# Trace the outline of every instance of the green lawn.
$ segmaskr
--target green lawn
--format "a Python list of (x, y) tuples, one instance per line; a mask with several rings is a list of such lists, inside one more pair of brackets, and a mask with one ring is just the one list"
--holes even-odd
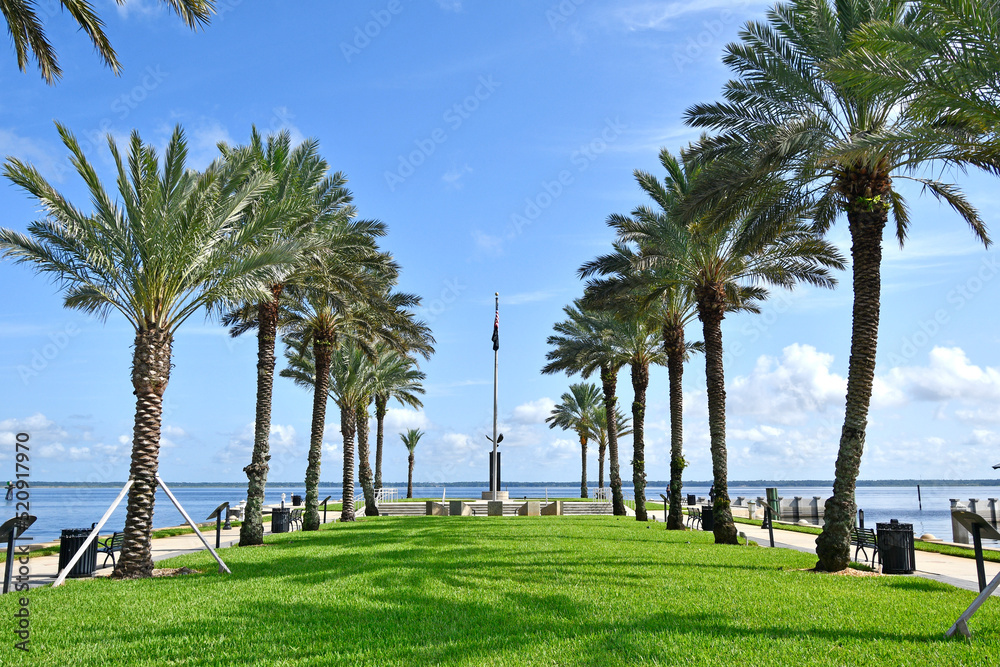
[(62, 665), (129, 664), (424, 665), (428, 664), (489, 665), (996, 665), (1000, 654), (1000, 606), (991, 599), (971, 622), (973, 641), (944, 639), (943, 633), (975, 596), (971, 593), (919, 578), (830, 576), (799, 570), (813, 566), (815, 556), (792, 551), (713, 545), (710, 533), (665, 531), (662, 526), (611, 517), (521, 517), (517, 518), (421, 517), (381, 518), (268, 537), (268, 546), (221, 551), (234, 574), (218, 576), (210, 556), (202, 554), (175, 559), (169, 565), (199, 568), (207, 574), (129, 582), (95, 580), (30, 591), (32, 644), (28, 656), (13, 650), (14, 594), (0, 599), (0, 664)]

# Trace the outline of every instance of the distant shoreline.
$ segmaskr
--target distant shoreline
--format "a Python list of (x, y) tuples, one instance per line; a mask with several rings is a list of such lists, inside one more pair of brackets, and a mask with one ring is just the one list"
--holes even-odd
[[(951, 480), (941, 479), (916, 480), (911, 479), (894, 480), (857, 480), (856, 485), (860, 487), (913, 487), (919, 485), (923, 487), (948, 486), (1000, 486), (1000, 479)], [(730, 488), (784, 487), (802, 487), (833, 486), (833, 480), (736, 480), (727, 482)], [(30, 486), (37, 488), (121, 488), (126, 482), (106, 482), (98, 483), (33, 481)], [(179, 482), (171, 481), (168, 485), (172, 488), (246, 488), (246, 482)], [(414, 482), (414, 488), (488, 487), (488, 481), (439, 482)], [(570, 482), (557, 481), (539, 482), (526, 482), (512, 481), (501, 483), (506, 487), (577, 487), (580, 481)], [(267, 482), (271, 487), (293, 487), (304, 486), (301, 481)], [(712, 486), (712, 480), (690, 480), (684, 482), (685, 486)], [(646, 483), (648, 487), (666, 487), (669, 480), (653, 480)], [(320, 482), (319, 488), (338, 488), (343, 485), (339, 482)], [(386, 487), (405, 487), (407, 483), (388, 483)], [(632, 488), (632, 484), (623, 481), (622, 488)], [(587, 485), (597, 486), (596, 480)], [(4, 483), (0, 477), (0, 487)]]

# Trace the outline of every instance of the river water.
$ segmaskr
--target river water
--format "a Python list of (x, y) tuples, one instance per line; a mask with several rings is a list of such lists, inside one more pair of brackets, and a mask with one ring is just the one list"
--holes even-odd
[[(966, 502), (971, 498), (980, 498), (985, 505), (988, 498), (1000, 498), (1000, 486), (921, 486), (922, 510), (918, 501), (916, 487), (879, 486), (862, 486), (857, 489), (856, 502), (864, 510), (866, 526), (875, 527), (875, 523), (896, 519), (904, 523), (912, 523), (916, 536), (929, 533), (946, 540), (951, 540), (950, 499), (956, 498)], [(50, 541), (58, 537), (62, 529), (89, 527), (101, 517), (117, 496), (119, 489), (71, 487), (36, 487), (29, 489), (30, 512), (38, 518), (29, 532), (32, 542)], [(221, 503), (227, 501), (235, 505), (245, 496), (245, 487), (171, 487), (172, 491), (193, 520), (202, 521)], [(579, 486), (562, 485), (549, 487), (531, 486), (506, 486), (511, 498), (566, 498), (579, 496)], [(416, 497), (440, 499), (479, 498), (486, 485), (465, 487), (418, 486), (413, 489)], [(157, 490), (153, 525), (158, 528), (179, 525), (185, 522), (162, 490)], [(778, 482), (779, 495), (788, 498), (799, 496), (808, 501), (814, 496), (828, 497), (832, 492), (831, 487), (785, 487)], [(305, 494), (302, 486), (268, 486), (265, 496), (265, 504), (280, 503), (282, 493), (286, 494), (286, 503), (291, 504), (291, 494)], [(744, 496), (751, 499), (766, 495), (764, 487), (730, 486), (730, 497)], [(105, 525), (105, 532), (121, 530), (125, 519), (125, 500)], [(16, 501), (0, 501), (0, 521), (12, 517), (23, 508), (15, 508)], [(320, 486), (320, 500), (329, 495), (337, 502), (341, 497), (340, 486)], [(707, 496), (708, 486), (684, 486), (683, 493)], [(665, 488), (647, 487), (647, 499), (657, 500)], [(631, 497), (632, 488), (625, 487), (626, 496)], [(406, 487), (397, 487), (404, 497)], [(361, 491), (357, 488), (355, 496), (361, 498)]]

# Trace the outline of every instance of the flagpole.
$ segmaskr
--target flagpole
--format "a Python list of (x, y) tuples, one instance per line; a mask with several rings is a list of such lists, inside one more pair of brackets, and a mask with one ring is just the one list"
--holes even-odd
[[(498, 481), (497, 476), (499, 467), (497, 456), (497, 424), (498, 402), (498, 345), (494, 345), (494, 385), (493, 408), (493, 460), (491, 468), (491, 478), (490, 482), (492, 500), (497, 501)], [(496, 321), (498, 321), (498, 291), (495, 294), (495, 307)]]

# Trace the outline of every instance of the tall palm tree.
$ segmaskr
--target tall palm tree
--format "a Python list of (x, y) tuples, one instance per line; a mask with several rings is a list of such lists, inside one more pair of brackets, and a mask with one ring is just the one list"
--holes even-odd
[[(19, 68), (22, 72), (26, 71), (30, 58), (34, 59), (46, 83), (53, 84), (63, 75), (55, 51), (45, 34), (45, 29), (37, 10), (37, 3), (32, 0), (0, 0), (0, 12), (4, 15), (15, 52)], [(104, 23), (94, 10), (90, 0), (59, 0), (60, 7), (68, 13), (83, 32), (87, 34), (102, 61), (116, 74), (120, 74), (121, 68), (115, 52), (103, 30)], [(210, 16), (214, 11), (215, 0), (160, 0), (182, 18), (187, 27), (195, 29), (207, 24)], [(118, 5), (125, 5), (128, 0), (116, 0)]]
[(388, 409), (388, 404), (391, 399), (396, 399), (400, 404), (419, 409), (423, 405), (419, 397), (425, 393), (422, 382), (426, 378), (426, 374), (418, 368), (415, 360), (410, 356), (397, 352), (382, 344), (378, 351), (373, 374), (376, 427), (376, 447), (374, 485), (375, 489), (382, 488), (382, 469), (384, 430), (384, 422)]
[(609, 480), (612, 493), (613, 511), (616, 516), (622, 516), (626, 514), (622, 489), (619, 463), (617, 423), (615, 417), (618, 403), (616, 393), (618, 372), (628, 359), (615, 344), (615, 329), (620, 325), (611, 315), (584, 310), (579, 300), (563, 309), (568, 319), (553, 326), (557, 334), (548, 337), (547, 342), (553, 348), (547, 354), (548, 363), (542, 369), (543, 374), (562, 372), (569, 374), (580, 373), (585, 379), (598, 370), (600, 374), (607, 423), (609, 463)]
[[(671, 458), (667, 528), (671, 530), (684, 530), (681, 495), (683, 471), (686, 465), (683, 453), (683, 367), (691, 352), (704, 350), (702, 342), (688, 342), (685, 338), (685, 329), (697, 315), (694, 295), (675, 275), (674, 266), (637, 269), (642, 264), (641, 249), (616, 241), (613, 253), (601, 257), (581, 267), (581, 276), (600, 274), (605, 278), (589, 281), (586, 298), (596, 304), (609, 304), (613, 307), (623, 299), (628, 303), (634, 303), (636, 298), (647, 306), (647, 315), (659, 323), (662, 333), (662, 343), (668, 369), (671, 427)], [(668, 175), (662, 186), (658, 179), (647, 172), (636, 170), (635, 177), (643, 191), (657, 204), (658, 210), (642, 205), (632, 211), (632, 219), (651, 221), (658, 215), (673, 208), (677, 199), (689, 193), (691, 185), (681, 165), (667, 150), (662, 150), (659, 158)], [(630, 219), (614, 213), (609, 219), (609, 225), (616, 227), (629, 226)]]
[(407, 449), (409, 453), (408, 458), (408, 470), (407, 497), (410, 500), (413, 496), (413, 473), (415, 461), (414, 451), (419, 441), (424, 433), (418, 429), (410, 429), (404, 434), (400, 434), (400, 438)]
[[(589, 437), (598, 443), (598, 461), (599, 467), (598, 488), (604, 488), (604, 477), (605, 461), (608, 445), (608, 437), (607, 414), (602, 404), (593, 408), (590, 420), (592, 427)], [(617, 435), (620, 437), (632, 435), (631, 419), (621, 411), (617, 405), (615, 411), (615, 422), (617, 426)]]
[(663, 365), (666, 361), (659, 339), (659, 328), (653, 326), (653, 320), (635, 308), (632, 301), (621, 300), (617, 302), (610, 302), (604, 307), (616, 320), (614, 344), (629, 365), (633, 391), (632, 413), (633, 449), (632, 469), (636, 520), (641, 521), (648, 520), (645, 507), (645, 451), (644, 428), (647, 390), (649, 382), (649, 368), (650, 364)]
[[(341, 521), (354, 521), (354, 477), (354, 443), (358, 428), (358, 406), (370, 391), (370, 362), (366, 354), (351, 340), (331, 351), (327, 379), (325, 383), (327, 397), (333, 398), (339, 409), (343, 444), (345, 481)], [(316, 359), (314, 351), (301, 338), (285, 336), (287, 366), (279, 375), (292, 379), (298, 385), (314, 390), (314, 414), (317, 407), (315, 396), (316, 386)], [(316, 498), (318, 507), (319, 462), (314, 456), (311, 440), (309, 465), (307, 469), (307, 513), (309, 504), (309, 493), (311, 486), (316, 486)], [(323, 401), (319, 418), (325, 420), (325, 401)], [(317, 423), (317, 415), (313, 415), (313, 425)], [(323, 435), (321, 431), (318, 436), (321, 443)]]
[(577, 434), (581, 447), (582, 461), (581, 498), (588, 498), (587, 475), (587, 442), (595, 426), (591, 420), (594, 412), (601, 402), (601, 394), (597, 386), (591, 383), (575, 383), (570, 386), (570, 391), (562, 394), (561, 403), (555, 406), (550, 415), (546, 420), (550, 428), (560, 427), (564, 430), (572, 430)]
[[(802, 281), (819, 286), (832, 287), (835, 283), (829, 269), (843, 268), (843, 261), (836, 249), (800, 219), (799, 211), (774, 205), (786, 194), (779, 182), (763, 183), (758, 208), (746, 210), (742, 216), (713, 218), (687, 223), (670, 208), (651, 216), (616, 218), (610, 221), (622, 244), (632, 244), (642, 250), (636, 258), (636, 270), (660, 270), (675, 277), (670, 282), (695, 294), (699, 319), (702, 323), (706, 358), (706, 375), (715, 497), (713, 508), (716, 543), (736, 544), (736, 531), (730, 508), (725, 423), (725, 388), (721, 323), (727, 312), (742, 311), (759, 312), (759, 303), (769, 296), (762, 283), (789, 288)], [(690, 156), (682, 165), (686, 178), (695, 183), (707, 173)]]
[(264, 174), (239, 183), (227, 182), (218, 161), (202, 174), (186, 168), (187, 142), (178, 126), (167, 144), (162, 165), (154, 148), (143, 143), (136, 131), (131, 136), (125, 161), (112, 137), (107, 139), (117, 172), (118, 200), (113, 200), (72, 134), (60, 124), (58, 130), (76, 168), (86, 184), (95, 212), (85, 214), (54, 189), (34, 168), (12, 157), (6, 160), (4, 174), (38, 201), (47, 217), (29, 225), (27, 235), (0, 229), (0, 249), (5, 257), (34, 265), (38, 271), (57, 277), (64, 285), (65, 305), (104, 317), (116, 310), (135, 328), (132, 375), (136, 406), (130, 473), (133, 484), (129, 492), (123, 547), (114, 576), (132, 578), (152, 575), (150, 544), (160, 438), (163, 395), (169, 379), (173, 338), (179, 326), (202, 307), (213, 313), (245, 300), (266, 298), (266, 286), (293, 261), (298, 248), (288, 242), (263, 246), (256, 241), (273, 237), (273, 221), (264, 215), (245, 222), (242, 214), (271, 184)]
[(311, 275), (315, 262), (323, 262), (331, 291), (348, 297), (354, 294), (368, 258), (378, 258), (374, 239), (385, 234), (385, 226), (375, 221), (356, 220), (351, 193), (345, 188), (346, 177), (340, 172), (328, 176), (328, 164), (319, 156), (317, 141), (308, 140), (292, 148), (290, 133), (285, 131), (263, 138), (254, 126), (249, 145), (233, 148), (225, 145), (219, 146), (227, 160), (249, 166), (250, 173), (270, 174), (274, 181), (259, 204), (246, 215), (276, 214), (281, 220), (280, 237), (304, 240), (303, 252), (293, 271), (269, 286), (270, 298), (259, 302), (245, 304), (227, 314), (224, 320), (234, 337), (255, 329), (258, 343), (257, 380), (253, 450), (250, 464), (243, 469), (248, 479), (247, 504), (240, 532), (240, 546), (260, 545), (263, 540), (262, 506), (269, 467), (269, 442), (275, 357), (275, 343), (279, 330), (286, 285), (300, 283)]
[(868, 95), (877, 90), (889, 91), (908, 102), (907, 110), (938, 128), (978, 126), (986, 129), (986, 136), (980, 135), (961, 149), (968, 151), (982, 150), (985, 167), (991, 165), (997, 150), (997, 129), (1000, 125), (1000, 83), (995, 75), (1000, 69), (1000, 6), (995, 2), (978, 2), (973, 6), (966, 0), (923, 0), (908, 7), (911, 14), (902, 22), (879, 20), (860, 25), (851, 36), (850, 45), (830, 70), (831, 79), (849, 86), (861, 85)]
[(906, 203), (893, 184), (896, 179), (911, 179), (954, 209), (984, 244), (990, 243), (981, 217), (956, 186), (913, 174), (936, 161), (960, 167), (971, 165), (996, 169), (997, 162), (984, 162), (983, 153), (976, 148), (976, 136), (989, 126), (938, 121), (913, 111), (905, 92), (889, 87), (868, 88), (843, 85), (831, 72), (851, 47), (851, 37), (872, 23), (904, 27), (917, 17), (902, 0), (856, 0), (832, 4), (827, 0), (799, 0), (775, 5), (764, 22), (749, 22), (740, 34), (740, 42), (727, 45), (724, 60), (735, 76), (723, 89), (724, 102), (697, 105), (686, 111), (689, 124), (719, 131), (720, 135), (702, 142), (706, 156), (754, 156), (750, 168), (718, 173), (712, 180), (715, 199), (741, 199), (737, 193), (754, 191), (748, 185), (765, 173), (780, 174), (790, 180), (799, 199), (816, 198), (813, 216), (818, 229), (826, 230), (843, 210), (847, 218), (852, 241), (854, 303), (844, 427), (841, 433), (832, 497), (826, 501), (824, 530), (817, 541), (818, 568), (833, 571), (844, 569), (849, 562), (849, 534), (855, 515), (854, 493), (863, 450), (876, 358), (881, 286), (880, 275), (883, 233), (892, 212), (898, 243), (904, 243), (910, 222)]

